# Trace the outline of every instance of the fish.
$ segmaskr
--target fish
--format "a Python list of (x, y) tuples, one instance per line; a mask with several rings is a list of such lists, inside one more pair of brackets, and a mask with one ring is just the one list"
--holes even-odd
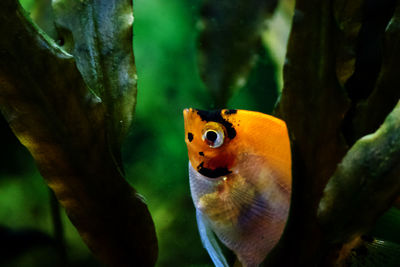
[(189, 161), (189, 182), (192, 199), (195, 207), (198, 228), (203, 245), (217, 267), (229, 266), (220, 246), (220, 242), (234, 252), (243, 266), (248, 267), (258, 266), (277, 243), (282, 235), (287, 219), (289, 210), (292, 184), (290, 143), (285, 122), (272, 116), (253, 111), (225, 109), (208, 111), (189, 108), (183, 110), (185, 133), (185, 141), (187, 145)]

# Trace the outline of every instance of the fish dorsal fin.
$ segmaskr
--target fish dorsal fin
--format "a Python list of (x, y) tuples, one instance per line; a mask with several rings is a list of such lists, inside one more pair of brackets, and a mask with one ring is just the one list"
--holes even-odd
[(223, 254), (219, 244), (214, 233), (207, 223), (207, 221), (201, 213), (201, 212), (197, 210), (196, 213), (197, 223), (202, 243), (205, 249), (206, 249), (210, 256), (213, 262), (216, 267), (229, 267), (229, 266)]

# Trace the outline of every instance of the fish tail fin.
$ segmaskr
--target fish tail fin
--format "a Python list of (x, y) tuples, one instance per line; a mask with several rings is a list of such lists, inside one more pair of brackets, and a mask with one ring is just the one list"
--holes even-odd
[(203, 246), (207, 251), (216, 267), (229, 267), (224, 255), (223, 254), (219, 244), (214, 233), (201, 213), (202, 212), (196, 211), (196, 215), (198, 227)]

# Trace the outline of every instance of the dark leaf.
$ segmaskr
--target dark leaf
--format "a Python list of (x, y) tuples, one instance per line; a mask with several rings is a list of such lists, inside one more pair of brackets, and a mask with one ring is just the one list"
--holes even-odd
[(214, 98), (216, 107), (219, 108), (225, 107), (228, 100), (234, 90), (243, 86), (247, 82), (248, 75), (258, 56), (259, 50), (262, 49), (261, 42), (261, 32), (265, 26), (264, 21), (269, 17), (276, 7), (277, 1), (273, 0), (262, 1), (258, 0), (243, 1), (237, 0), (222, 0), (216, 1), (204, 0), (201, 6), (201, 11), (199, 45), (199, 63), (200, 73), (206, 86), (210, 91)]
[(358, 140), (352, 147), (345, 156), (327, 185), (324, 191), (324, 195), (319, 206), (318, 215), (321, 224), (326, 230), (326, 235), (332, 243), (337, 243), (350, 240), (355, 237), (365, 233), (372, 227), (379, 216), (390, 207), (400, 192), (400, 182), (399, 178), (400, 164), (400, 104), (398, 104), (394, 110), (389, 114), (384, 123), (374, 134), (368, 135)]
[[(133, 13), (132, 0), (93, 0), (87, 1), (59, 0), (53, 1), (53, 5), (57, 26), (62, 29), (60, 38), (64, 38), (65, 46), (69, 48), (75, 59), (79, 70), (86, 84), (101, 98), (105, 105), (107, 120), (108, 137), (114, 156), (118, 157), (121, 144), (129, 128), (133, 118), (133, 114), (136, 102), (137, 84), (136, 68), (134, 58), (132, 41)], [(120, 162), (119, 158), (115, 159)]]
[(26, 146), (33, 156), (41, 173), (66, 210), (69, 217), (86, 243), (97, 257), (106, 264), (113, 266), (153, 266), (157, 256), (157, 244), (153, 222), (146, 206), (142, 199), (123, 177), (114, 156), (110, 151), (110, 130), (108, 117), (110, 99), (104, 102), (89, 90), (76, 67), (74, 58), (56, 45), (30, 22), (16, 1), (10, 0), (2, 0), (0, 4), (0, 34), (5, 37), (0, 40), (0, 109), (22, 144)]
[[(336, 75), (335, 36), (333, 32), (338, 31), (338, 26), (335, 21), (331, 1), (309, 1), (297, 0), (284, 71), (284, 86), (280, 102), (276, 113), (286, 121), (291, 141), (292, 155), (293, 190), (291, 208), (289, 218), (285, 232), (279, 244), (266, 260), (267, 266), (302, 266), (311, 265), (321, 260), (324, 248), (321, 243), (321, 234), (316, 217), (316, 213), (321, 195), (326, 183), (347, 150), (347, 146), (341, 134), (342, 119), (349, 106), (349, 102), (345, 89), (341, 87)], [(295, 240), (304, 240), (303, 245), (296, 244)], [(283, 256), (290, 254), (290, 257)]]
[[(345, 155), (344, 162), (355, 156), (351, 149), (346, 156), (349, 145), (356, 140), (349, 138), (354, 136), (355, 129), (365, 134), (367, 128), (353, 121), (354, 109), (362, 100), (367, 98), (374, 87), (374, 75), (389, 85), (388, 76), (384, 77), (385, 63), (380, 74), (379, 50), (379, 40), (382, 30), (392, 14), (393, 2), (361, 1), (303, 1), (297, 0), (296, 7), (284, 71), (284, 87), (282, 97), (277, 112), (287, 123), (291, 139), (293, 167), (293, 191), (290, 215), (284, 235), (276, 248), (267, 259), (267, 266), (329, 265), (335, 261), (342, 246), (350, 237), (358, 237), (372, 227), (375, 221), (391, 204), (399, 192), (396, 182), (389, 172), (395, 173), (397, 152), (389, 149), (389, 142), (395, 150), (395, 130), (392, 135), (383, 137), (382, 132), (377, 132), (375, 141), (367, 144), (364, 138), (357, 142), (363, 148), (354, 160), (346, 165), (349, 171), (348, 175), (335, 190), (330, 190), (330, 195), (335, 196), (325, 199), (323, 220), (323, 224), (317, 219), (317, 212), (324, 188), (328, 181), (337, 181), (337, 178), (328, 179), (335, 173), (335, 177), (344, 164), (337, 166)], [(392, 104), (381, 101), (381, 105), (364, 114), (371, 117), (373, 112), (386, 116)], [(381, 51), (393, 57), (395, 42), (389, 41)], [(398, 100), (398, 96), (392, 95), (392, 102)], [(368, 218), (366, 210), (373, 205)], [(351, 250), (351, 244), (344, 245)], [(339, 211), (347, 205), (347, 210)], [(370, 48), (373, 55), (367, 54)], [(381, 111), (384, 105), (386, 113)], [(289, 253), (292, 257), (283, 257)], [(363, 63), (370, 64), (366, 68)], [(354, 223), (349, 221), (352, 216)], [(368, 180), (367, 176), (374, 177)]]
[(339, 83), (343, 86), (351, 75), (353, 75), (355, 67), (357, 39), (361, 28), (362, 27), (364, 0), (347, 1), (343, 0), (335, 0), (333, 3), (333, 10), (334, 18), (338, 26), (338, 30), (336, 34), (337, 41), (336, 46), (337, 53), (336, 58), (336, 70)]
[[(387, 5), (382, 5), (380, 13), (388, 13), (385, 15), (381, 15), (376, 23), (379, 24), (380, 32), (376, 38), (378, 40), (364, 40), (363, 45), (371, 47), (374, 43), (379, 52), (373, 52), (370, 47), (364, 54), (364, 59), (360, 59), (360, 69), (363, 65), (366, 73), (359, 75), (357, 84), (353, 84), (353, 90), (364, 92), (370, 87), (370, 93), (366, 93), (366, 96), (359, 101), (353, 103), (354, 107), (346, 117), (345, 132), (349, 143), (353, 143), (359, 138), (365, 135), (376, 131), (383, 122), (385, 118), (394, 107), (400, 97), (400, 81), (397, 74), (400, 73), (400, 68), (398, 63), (400, 59), (400, 52), (398, 48), (400, 44), (400, 6), (398, 3), (393, 15), (394, 5), (394, 1), (385, 1)], [(367, 58), (372, 58), (374, 53), (378, 53), (379, 58), (368, 63)], [(372, 65), (378, 65), (378, 72), (370, 74), (371, 69), (376, 68)], [(369, 12), (376, 16), (376, 9)], [(370, 81), (370, 76), (376, 76), (375, 80)], [(362, 96), (362, 93), (357, 94)]]

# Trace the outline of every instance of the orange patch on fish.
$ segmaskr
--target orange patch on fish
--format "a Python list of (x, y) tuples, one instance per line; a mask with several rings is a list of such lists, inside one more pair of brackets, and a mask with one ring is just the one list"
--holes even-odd
[(193, 201), (196, 208), (200, 233), (204, 245), (216, 265), (224, 266), (220, 251), (211, 239), (210, 228), (226, 246), (234, 251), (244, 266), (258, 266), (279, 239), (283, 231), (287, 218), (290, 203), (291, 183), (291, 158), (289, 140), (286, 125), (282, 120), (262, 113), (242, 110), (227, 110), (205, 111), (193, 109), (185, 109), (184, 114), (186, 143), (188, 148), (190, 184)]

